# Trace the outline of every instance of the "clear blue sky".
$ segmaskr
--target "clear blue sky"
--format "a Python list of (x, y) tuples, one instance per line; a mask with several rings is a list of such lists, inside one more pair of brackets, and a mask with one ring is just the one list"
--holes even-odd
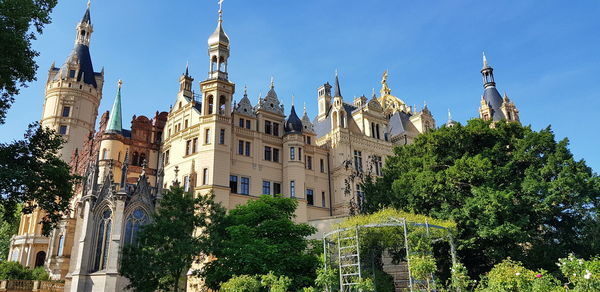
[[(306, 101), (310, 116), (316, 115), (316, 88), (326, 81), (332, 81), (335, 69), (339, 69), (342, 93), (346, 101), (363, 94), (370, 95), (372, 87), (379, 91), (382, 71), (389, 68), (389, 84), (393, 93), (410, 105), (422, 106), (425, 100), (439, 125), (447, 121), (447, 108), (451, 109), (455, 120), (463, 122), (478, 115), (479, 100), (483, 90), (480, 75), (482, 50), (494, 68), (499, 92), (506, 91), (519, 108), (522, 124), (530, 124), (535, 131), (551, 125), (559, 139), (569, 137), (576, 159), (585, 159), (597, 173), (600, 168), (600, 137), (598, 129), (600, 122), (600, 1), (481, 1), (313, 0), (292, 1), (272, 0), (225, 0), (224, 5), (224, 27), (231, 40), (230, 79), (237, 84), (236, 100), (240, 99), (245, 84), (254, 103), (260, 91), (266, 94), (271, 76), (275, 76), (276, 90), (289, 109), (292, 93), (299, 108)], [(118, 79), (123, 79), (123, 124), (128, 126), (132, 115), (152, 115), (156, 110), (167, 111), (178, 90), (178, 79), (188, 60), (196, 92), (207, 74), (208, 62), (206, 40), (215, 28), (218, 8), (217, 1), (92, 0), (92, 20), (95, 31), (92, 36), (91, 51), (96, 72), (105, 66), (106, 80), (100, 113), (109, 109), (114, 99)], [(73, 47), (76, 24), (84, 13), (86, 1), (62, 0), (55, 9), (52, 22), (34, 45), (40, 53), (38, 79), (18, 96), (5, 125), (0, 126), (0, 142), (21, 138), (28, 123), (40, 119), (47, 71), (54, 60), (60, 67)]]

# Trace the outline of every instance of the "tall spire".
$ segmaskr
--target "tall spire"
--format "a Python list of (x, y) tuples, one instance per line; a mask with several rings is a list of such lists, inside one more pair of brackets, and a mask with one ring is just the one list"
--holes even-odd
[(334, 93), (334, 97), (342, 97), (340, 87), (338, 73), (338, 72), (336, 69), (335, 76), (336, 74), (335, 78)]
[(490, 68), (490, 66), (489, 65), (486, 57), (485, 52), (481, 53), (483, 54), (483, 69)]
[(91, 24), (90, 10), (91, 2), (88, 0), (87, 4), (87, 8), (81, 21), (81, 23), (84, 23)]
[(118, 89), (116, 97), (112, 107), (107, 125), (106, 132), (110, 132), (121, 133), (122, 129), (122, 125), (121, 102), (121, 94), (122, 80), (118, 80)]

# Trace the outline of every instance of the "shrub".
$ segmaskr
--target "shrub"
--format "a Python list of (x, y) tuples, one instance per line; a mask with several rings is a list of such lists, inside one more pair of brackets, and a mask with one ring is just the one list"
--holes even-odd
[(538, 292), (553, 292), (564, 291), (559, 281), (552, 276), (548, 274), (544, 270), (534, 271), (524, 268), (521, 263), (512, 260), (509, 258), (495, 266), (486, 276), (482, 277), (482, 281), (475, 291), (482, 292), (515, 292), (519, 291)]
[(260, 282), (254, 277), (247, 275), (243, 275), (239, 276), (235, 276), (231, 278), (226, 282), (221, 284), (220, 291), (225, 292), (259, 292), (261, 287)]
[(2, 261), (0, 264), (0, 280), (32, 280), (33, 278), (31, 270), (23, 266), (17, 262), (9, 261)]
[(277, 277), (272, 271), (267, 274), (261, 276), (261, 285), (264, 287), (268, 288), (268, 291), (273, 292), (286, 292), (289, 286), (291, 285), (292, 281), (289, 277), (283, 276), (282, 276)]
[(49, 276), (48, 272), (42, 267), (38, 267), (31, 270), (32, 278), (34, 280), (44, 281), (48, 281), (50, 277)]
[(562, 273), (569, 281), (566, 285), (574, 291), (580, 291), (584, 292), (593, 291), (600, 291), (600, 257), (595, 257), (587, 261), (582, 259), (577, 258), (571, 254), (566, 258), (561, 258), (557, 264), (559, 267)]

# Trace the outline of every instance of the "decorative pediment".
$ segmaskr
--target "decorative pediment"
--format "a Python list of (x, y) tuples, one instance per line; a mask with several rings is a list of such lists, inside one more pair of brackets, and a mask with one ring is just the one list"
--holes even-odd
[(382, 106), (381, 105), (374, 95), (373, 98), (368, 102), (368, 106), (367, 104), (369, 110), (373, 110), (378, 112), (382, 112), (383, 110)]
[(138, 180), (138, 181), (126, 204), (130, 205), (138, 203), (141, 203), (154, 209), (154, 202), (153, 187), (149, 184), (148, 179), (143, 171)]
[(234, 113), (236, 113), (254, 117), (256, 116), (256, 114), (252, 105), (248, 97), (247, 98), (247, 94), (245, 91), (243, 98), (234, 107)]
[(284, 108), (282, 104), (280, 102), (275, 91), (273, 85), (265, 97), (260, 99), (258, 105), (257, 110), (261, 110), (270, 112), (278, 114), (283, 116), (284, 114)]

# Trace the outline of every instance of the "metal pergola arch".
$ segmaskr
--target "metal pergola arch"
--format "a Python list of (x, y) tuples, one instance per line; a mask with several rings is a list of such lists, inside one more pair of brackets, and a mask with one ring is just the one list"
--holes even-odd
[[(336, 242), (339, 264), (340, 292), (352, 291), (356, 291), (355, 287), (358, 283), (354, 279), (362, 280), (360, 257), (359, 234), (359, 229), (370, 228), (393, 227), (402, 227), (403, 231), (404, 243), (409, 279), (409, 290), (414, 292), (414, 280), (411, 273), (409, 256), (410, 250), (408, 240), (408, 230), (410, 226), (424, 227), (428, 236), (430, 236), (430, 228), (448, 231), (448, 228), (433, 224), (429, 224), (426, 219), (425, 223), (411, 222), (403, 218), (388, 218), (388, 223), (375, 223), (337, 229), (323, 235), (324, 268), (327, 270), (328, 243), (328, 238), (338, 235)], [(449, 231), (447, 235), (431, 240), (435, 242), (442, 240), (447, 237), (450, 247), (451, 259), (453, 265), (457, 263), (455, 246), (453, 238)], [(355, 231), (350, 235), (342, 236), (342, 232)]]

